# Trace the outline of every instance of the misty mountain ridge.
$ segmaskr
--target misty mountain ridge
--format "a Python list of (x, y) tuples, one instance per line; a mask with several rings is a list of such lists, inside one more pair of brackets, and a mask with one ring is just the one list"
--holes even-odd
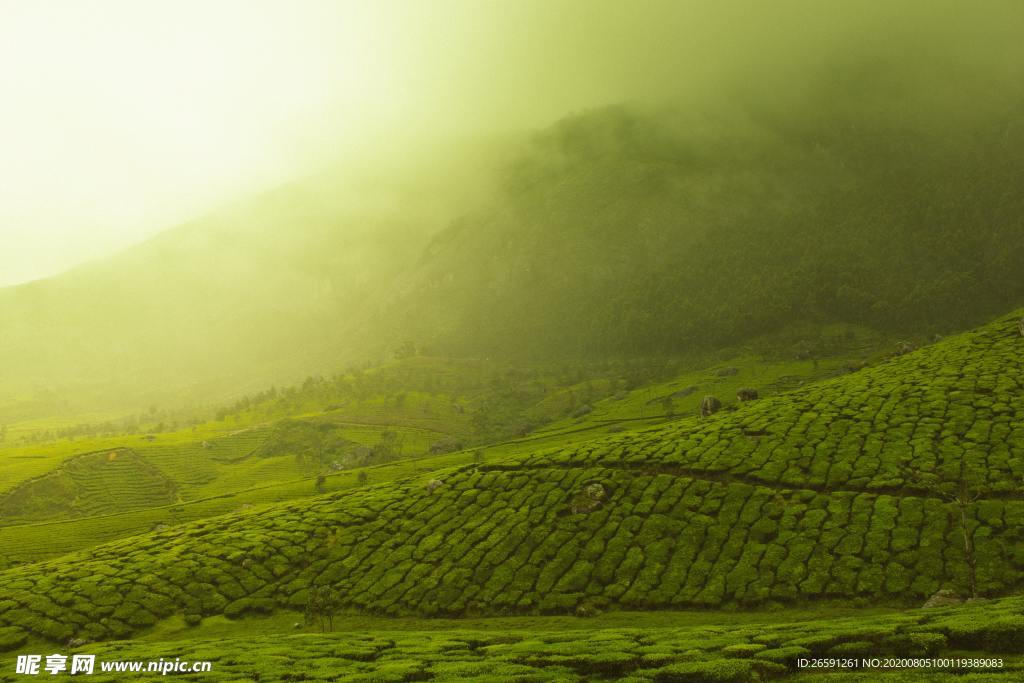
[(535, 355), (672, 354), (697, 346), (720, 345), (800, 321), (847, 321), (912, 335), (957, 330), (1015, 305), (1024, 294), (1015, 266), (1024, 256), (1020, 179), (1023, 170), (1020, 90), (993, 92), (990, 84), (928, 92), (871, 64), (851, 66), (838, 75), (825, 72), (812, 89), (777, 103), (703, 114), (673, 109), (610, 108), (566, 119), (536, 137), (530, 152), (505, 171), (503, 203), (498, 210), (462, 220), (434, 240), (399, 310), (418, 312), (415, 330), (443, 353), (527, 353)]
[(85, 402), (207, 401), (339, 366), (346, 361), (387, 357), (406, 340), (429, 354), (544, 358), (670, 355), (731, 343), (801, 322), (852, 322), (918, 337), (965, 327), (1012, 308), (1024, 299), (1024, 283), (1015, 272), (1024, 258), (1024, 196), (1018, 186), (1024, 169), (1021, 89), (953, 73), (948, 82), (922, 81), (882, 61), (819, 68), (817, 77), (798, 91), (747, 93), (742, 105), (619, 105), (575, 114), (534, 135), (496, 175), (497, 192), (470, 192), (486, 173), (442, 173), (428, 159), (411, 181), (373, 198), (355, 183), (333, 184), (329, 177), (287, 186), (169, 231), (119, 255), (48, 280), (0, 290), (0, 315), (5, 321), (0, 356), (6, 399), (27, 397), (44, 388)]

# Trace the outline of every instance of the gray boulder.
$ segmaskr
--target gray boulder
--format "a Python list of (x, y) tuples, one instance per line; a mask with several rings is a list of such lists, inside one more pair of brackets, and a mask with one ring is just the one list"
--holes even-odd
[(750, 401), (758, 399), (759, 395), (756, 389), (748, 387), (744, 387), (737, 390), (737, 401), (742, 402)]
[(699, 409), (701, 417), (708, 417), (721, 409), (722, 405), (720, 400), (713, 396), (709, 395), (702, 399)]
[(959, 605), (964, 601), (953, 591), (948, 589), (942, 589), (933, 594), (922, 606), (922, 608), (934, 608)]

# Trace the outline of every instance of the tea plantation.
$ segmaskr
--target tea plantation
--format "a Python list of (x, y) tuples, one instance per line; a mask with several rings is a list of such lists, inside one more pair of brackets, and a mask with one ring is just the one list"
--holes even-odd
[(172, 503), (177, 499), (177, 486), (159, 470), (130, 449), (119, 448), (101, 452), (84, 454), (70, 459), (59, 468), (45, 475), (26, 482), (0, 497), (0, 516), (6, 523), (51, 518), (93, 516)]
[[(356, 375), (307, 382), (281, 391), (265, 391), (224, 410), (224, 418), (161, 433), (105, 433), (55, 439), (53, 423), (45, 434), (23, 426), (15, 443), (0, 444), (0, 569), (55, 557), (117, 539), (258, 505), (304, 499), (321, 493), (416, 476), (443, 467), (526, 455), (543, 448), (562, 448), (609, 433), (621, 433), (686, 417), (692, 420), (705, 393), (728, 397), (744, 386), (757, 386), (764, 397), (837, 374), (893, 345), (853, 326), (797, 328), (778, 338), (759, 340), (757, 354), (745, 349), (724, 350), (721, 357), (628, 366), (599, 366), (588, 370), (608, 377), (579, 381), (582, 370), (485, 367), (473, 361), (412, 357)], [(442, 413), (447, 414), (444, 433), (404, 424)], [(793, 359), (793, 338), (801, 341), (800, 349), (814, 348), (814, 358)], [(86, 491), (66, 475), (102, 481), (103, 485)], [(510, 439), (504, 428), (542, 425)], [(483, 432), (464, 431), (469, 417)], [(407, 384), (425, 391), (398, 391)], [(362, 415), (374, 424), (351, 422)], [(353, 381), (363, 387), (353, 396)], [(444, 453), (461, 445), (467, 449)]]
[[(569, 628), (551, 618), (529, 618), (519, 627), (508, 627), (508, 619), (492, 625), (478, 619), (472, 627), (440, 629), (423, 620), (384, 630), (341, 629), (336, 632), (220, 637), (200, 636), (191, 640), (115, 642), (58, 648), (63, 653), (95, 654), (98, 661), (211, 661), (211, 672), (176, 676), (179, 680), (210, 681), (471, 681), (495, 683), (546, 681), (573, 682), (603, 680), (673, 682), (753, 681), (794, 677), (803, 680), (967, 681), (1020, 680), (1024, 672), (1024, 598), (1010, 598), (941, 609), (919, 609), (896, 614), (807, 620), (773, 619), (770, 613), (739, 623), (680, 625), (648, 625), (643, 614), (634, 614), (631, 627), (587, 626), (591, 619)], [(799, 667), (799, 658), (843, 659), (847, 668), (813, 669)], [(864, 668), (860, 658), (904, 659), (900, 668)], [(123, 681), (126, 674), (101, 674), (98, 666), (94, 681)], [(20, 680), (8, 671), (0, 672), (0, 681)], [(40, 652), (40, 646), (28, 646), (24, 652)]]
[[(498, 460), (455, 467), (423, 476), (197, 522), (110, 543), (51, 561), (0, 572), (0, 645), (15, 649), (28, 639), (60, 643), (130, 637), (178, 614), (193, 625), (214, 614), (237, 618), (303, 608), (325, 587), (332, 589), (331, 610), (385, 615), (592, 614), (603, 610), (759, 607), (821, 600), (851, 604), (918, 604), (940, 588), (992, 598), (1024, 587), (1024, 401), (1020, 381), (1024, 346), (1015, 315), (861, 371), (724, 411), (711, 417)], [(617, 676), (647, 669), (654, 680), (741, 680), (785, 667), (796, 651), (827, 651), (846, 642), (851, 652), (889, 630), (821, 645), (810, 628), (803, 644), (782, 636), (746, 643), (710, 669), (690, 670), (701, 657), (647, 658), (660, 652), (687, 653), (714, 639), (679, 635), (678, 648), (647, 634), (609, 635), (625, 654), (610, 663), (575, 664), (595, 654), (594, 645), (551, 645), (444, 637), (423, 651), (469, 651), (471, 661), (504, 652), (503, 667), (543, 666), (547, 674)], [(484, 669), (440, 669), (411, 645), (385, 647), (353, 641), (329, 648), (355, 647), (371, 671), (394, 652), (410, 665), (394, 663), (394, 680), (471, 678)], [(929, 636), (909, 635), (901, 652), (957, 648), (1013, 648), (994, 634), (960, 641), (941, 628)], [(1020, 628), (1019, 603), (1015, 611), (1000, 628)]]

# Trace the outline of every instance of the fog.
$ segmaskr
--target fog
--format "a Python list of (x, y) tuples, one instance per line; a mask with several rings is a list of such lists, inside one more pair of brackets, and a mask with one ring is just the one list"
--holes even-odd
[(422, 153), (422, 142), (466, 140), (540, 127), (568, 113), (623, 100), (689, 100), (780, 97), (802, 85), (808, 76), (835, 60), (884, 59), (931, 82), (990, 77), (993, 87), (1021, 73), (1024, 6), (1016, 2), (677, 2), (518, 1), (262, 2), (145, 2), (107, 0), (95, 2), (1, 3), (0, 17), (0, 285), (51, 275), (83, 260), (104, 255), (233, 200), (329, 165), (350, 167)]

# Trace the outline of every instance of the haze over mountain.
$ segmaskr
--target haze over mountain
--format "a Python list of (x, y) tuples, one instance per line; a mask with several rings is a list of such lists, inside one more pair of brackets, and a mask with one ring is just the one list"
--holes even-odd
[[(81, 406), (203, 402), (336, 368), (351, 360), (386, 357), (409, 340), (426, 353), (544, 357), (673, 354), (733, 343), (801, 321), (850, 321), (920, 337), (975, 323), (1021, 302), (1024, 287), (1015, 269), (1024, 256), (1021, 180), (1024, 57), (1015, 32), (1024, 15), (1012, 2), (975, 14), (939, 2), (925, 17), (913, 3), (877, 11), (850, 12), (847, 27), (836, 27), (801, 2), (779, 6), (777, 17), (789, 29), (814, 28), (809, 35), (761, 29), (747, 16), (731, 35), (749, 45), (712, 66), (701, 61), (701, 49), (714, 50), (707, 38), (679, 45), (668, 26), (692, 35), (702, 26), (728, 26), (733, 14), (706, 8), (687, 14), (672, 2), (638, 20), (623, 22), (623, 35), (639, 34), (666, 18), (646, 52), (614, 72), (608, 59), (627, 52), (616, 42), (558, 105), (566, 115), (548, 126), (533, 125), (556, 105), (522, 106), (479, 127), (534, 131), (506, 133), (499, 143), (460, 139), (445, 146), (422, 144), (468, 120), (451, 101), (377, 145), (381, 157), (369, 166), (351, 162), (216, 211), (123, 253), (45, 281), (0, 290), (2, 401), (14, 404), (42, 396)], [(542, 53), (551, 59), (575, 46), (597, 55), (585, 27), (609, 37), (617, 13), (584, 13), (561, 47)], [(511, 74), (544, 73), (542, 55), (494, 71), (511, 89), (499, 101), (529, 90)], [(547, 36), (550, 16), (525, 12), (515, 19)], [(480, 116), (500, 99), (466, 104)], [(587, 101), (608, 105), (570, 113), (569, 106)]]
[[(430, 234), (442, 227), (453, 206), (474, 205), (485, 193), (477, 163), (448, 149), (447, 159), (434, 165), (447, 180), (461, 176), (461, 182), (439, 186), (424, 179), (422, 171), (390, 165), (386, 171), (363, 169), (357, 180), (344, 171), (330, 172), (265, 193), (169, 231), (113, 257), (81, 266), (60, 276), (0, 290), (0, 308), (5, 324), (0, 346), (4, 399), (57, 398), (65, 407), (146, 405), (150, 402), (208, 402), (313, 372), (333, 369), (357, 356), (343, 342), (360, 323), (365, 302), (403, 269), (411, 267)], [(414, 191), (403, 185), (410, 172), (418, 174)], [(380, 172), (388, 174), (387, 182), (378, 182)]]
[(921, 337), (974, 324), (1024, 300), (1018, 265), (1024, 258), (1024, 128), (1024, 88), (1008, 81), (997, 88), (980, 74), (939, 80), (885, 59), (822, 65), (805, 91), (769, 100), (756, 98), (727, 109), (614, 107), (569, 118), (538, 135), (529, 150), (505, 172), (502, 201), (487, 212), (464, 218), (434, 240), (398, 307), (430, 347), (444, 353), (529, 353), (535, 355), (668, 354), (729, 343), (802, 321), (846, 321)]

